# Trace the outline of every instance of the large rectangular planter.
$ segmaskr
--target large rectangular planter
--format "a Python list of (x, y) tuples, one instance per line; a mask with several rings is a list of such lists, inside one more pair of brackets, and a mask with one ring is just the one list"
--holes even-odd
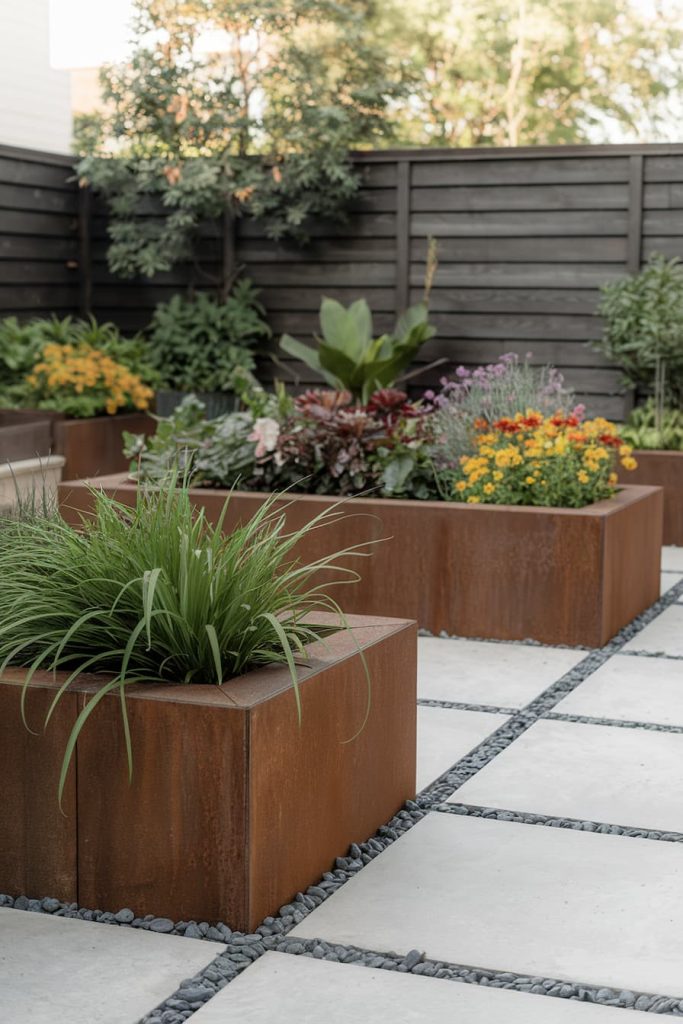
[[(330, 528), (310, 532), (298, 552), (307, 561), (367, 539), (385, 538), (371, 549), (371, 557), (348, 561), (362, 576), (361, 582), (332, 590), (347, 611), (363, 614), (384, 614), (415, 619), (433, 633), (508, 640), (529, 638), (548, 643), (599, 647), (658, 598), (662, 527), (662, 489), (628, 485), (612, 498), (577, 510), (362, 498), (350, 499), (344, 506), (349, 515)], [(75, 526), (92, 507), (92, 495), (83, 481), (60, 486), (60, 504), (64, 517)], [(294, 530), (336, 499), (321, 496), (292, 495), (288, 499), (287, 522)], [(252, 515), (266, 497), (260, 493), (235, 492), (224, 524), (228, 530)], [(106, 492), (129, 504), (135, 503), (136, 485), (122, 477), (109, 477), (97, 482)], [(226, 498), (226, 492), (197, 488), (192, 496), (215, 522)]]
[[(64, 816), (57, 806), (57, 782), (64, 745), (86, 695), (93, 690), (92, 676), (79, 679), (66, 695), (44, 734), (43, 717), (60, 679), (46, 672), (33, 678), (27, 700), (28, 733), (20, 718), (20, 689), (25, 670), (9, 669), (0, 681), (0, 748), (4, 753), (0, 784), (0, 892), (77, 901), (83, 906), (114, 911), (124, 907), (176, 920), (223, 921), (247, 932), (327, 871), (352, 843), (367, 839), (415, 794), (416, 730), (416, 627), (410, 621), (351, 618), (355, 639), (341, 631), (311, 649), (312, 661), (299, 671), (303, 712), (299, 727), (289, 671), (277, 665), (258, 670), (222, 685), (138, 685), (127, 690), (134, 759), (134, 779), (129, 786), (118, 696), (106, 696), (81, 732), (64, 796)], [(363, 648), (371, 677), (371, 709), (366, 726), (355, 738), (367, 710), (367, 681), (355, 642)]]
[(638, 464), (637, 469), (622, 475), (628, 477), (629, 482), (642, 485), (654, 485), (662, 487), (664, 492), (664, 511), (663, 544), (683, 546), (683, 451), (635, 450), (634, 455)]
[(38, 411), (8, 410), (0, 409), (0, 464), (49, 456), (51, 452), (52, 442), (52, 425), (50, 419)]
[(129, 462), (122, 453), (124, 431), (136, 434), (149, 434), (154, 432), (156, 424), (152, 417), (143, 412), (132, 412), (109, 416), (100, 416), (87, 419), (55, 418), (53, 426), (55, 453), (65, 456), (64, 479), (69, 480), (118, 473), (128, 469)]

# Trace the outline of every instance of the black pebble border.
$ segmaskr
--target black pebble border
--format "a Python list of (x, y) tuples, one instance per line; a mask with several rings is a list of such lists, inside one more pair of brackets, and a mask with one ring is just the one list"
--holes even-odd
[(449, 803), (440, 805), (435, 811), (462, 816), (471, 816), (505, 821), (614, 835), (676, 843), (683, 843), (683, 833), (648, 829), (640, 827), (619, 825), (571, 818), (551, 816), (464, 804)]
[(555, 712), (548, 712), (542, 718), (547, 719), (582, 724), (603, 726), (673, 733), (683, 733), (683, 726), (677, 725), (626, 720), (581, 715), (577, 715)]
[(419, 698), (417, 701), (418, 706), (437, 707), (452, 710), (474, 711), (478, 712), (502, 714), (510, 716), (516, 714), (519, 709), (499, 706), (464, 702), (453, 702), (442, 700), (423, 698)]
[[(176, 992), (141, 1020), (138, 1024), (181, 1024), (268, 949), (361, 965), (441, 977), (477, 984), (491, 984), (494, 978), (500, 987), (683, 1017), (683, 1001), (669, 996), (618, 992), (608, 988), (439, 963), (425, 960), (417, 949), (402, 958), (311, 940), (287, 939), (288, 932), (430, 811), (446, 810), (450, 813), (471, 813), (465, 805), (440, 806), (454, 791), (576, 687), (662, 611), (683, 596), (683, 579), (601, 650), (591, 651), (580, 663), (509, 720), (413, 800), (367, 842), (352, 845), (347, 856), (337, 858), (334, 871), (324, 873), (322, 879), (279, 910), (277, 917), (267, 917), (252, 935), (235, 932), (223, 923), (181, 922), (150, 916), (139, 918), (127, 907), (115, 913), (86, 909), (49, 898), (40, 900), (0, 895), (0, 906), (124, 927), (135, 927), (163, 934), (172, 934), (225, 944), (225, 948), (201, 972), (183, 981)], [(512, 813), (491, 809), (492, 818)], [(663, 834), (647, 833), (646, 838), (663, 838)], [(519, 644), (546, 646), (530, 641)], [(547, 819), (529, 824), (552, 823)], [(471, 808), (472, 813), (488, 810)], [(619, 828), (607, 825), (603, 829)]]

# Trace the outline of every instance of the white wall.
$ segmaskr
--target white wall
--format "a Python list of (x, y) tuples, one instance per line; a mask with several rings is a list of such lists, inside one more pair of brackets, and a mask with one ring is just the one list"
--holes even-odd
[(51, 69), (49, 61), (49, 0), (0, 0), (0, 144), (10, 145), (61, 153), (70, 152), (72, 128), (70, 102), (70, 85), (68, 72)]

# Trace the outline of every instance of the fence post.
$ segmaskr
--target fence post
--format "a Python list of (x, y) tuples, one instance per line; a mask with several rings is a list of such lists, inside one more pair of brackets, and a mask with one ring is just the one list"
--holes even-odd
[(397, 161), (396, 204), (396, 268), (395, 291), (395, 312), (398, 317), (409, 305), (410, 283), (410, 232), (411, 210), (411, 174), (412, 164), (409, 158), (402, 158)]
[(629, 160), (629, 178), (628, 201), (629, 207), (627, 247), (627, 270), (631, 273), (636, 273), (640, 270), (642, 250), (643, 193), (643, 155), (639, 153), (630, 155)]
[(92, 192), (89, 186), (78, 188), (78, 211), (77, 215), (78, 227), (78, 268), (79, 290), (79, 312), (82, 317), (86, 317), (90, 315), (92, 307), (92, 269), (91, 234)]
[(233, 211), (230, 207), (226, 207), (223, 212), (222, 219), (222, 272), (221, 297), (224, 302), (228, 298), (236, 270), (236, 254), (235, 217)]

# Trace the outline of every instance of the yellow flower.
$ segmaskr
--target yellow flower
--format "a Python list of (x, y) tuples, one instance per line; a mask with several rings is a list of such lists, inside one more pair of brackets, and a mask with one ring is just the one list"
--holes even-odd
[(619, 449), (619, 455), (623, 457), (627, 457), (631, 455), (633, 450), (631, 445), (626, 444), (622, 444)]
[(637, 469), (637, 463), (636, 459), (629, 455), (621, 459), (621, 463), (623, 467), (627, 470), (631, 471)]
[(476, 503), (480, 503), (481, 499), (477, 496), (473, 495), (471, 495), (467, 497), (467, 503), (475, 504)]
[(529, 485), (533, 485), (536, 481), (535, 477), (531, 475), (528, 475), (525, 479), (525, 483)]
[(491, 483), (486, 483), (483, 488), (484, 493), (488, 495), (492, 494), (495, 490), (495, 486)]
[(455, 488), (457, 492), (462, 492), (466, 489), (468, 485), (466, 481), (460, 480), (455, 484)]
[(613, 486), (618, 483), (618, 477), (617, 473), (613, 472), (609, 474), (608, 483)]
[(499, 470), (495, 470), (492, 475), (494, 481), (498, 482), (502, 480), (504, 476), (503, 472)]
[(585, 470), (580, 470), (577, 474), (577, 478), (581, 484), (586, 484), (589, 482), (590, 478), (588, 474)]

